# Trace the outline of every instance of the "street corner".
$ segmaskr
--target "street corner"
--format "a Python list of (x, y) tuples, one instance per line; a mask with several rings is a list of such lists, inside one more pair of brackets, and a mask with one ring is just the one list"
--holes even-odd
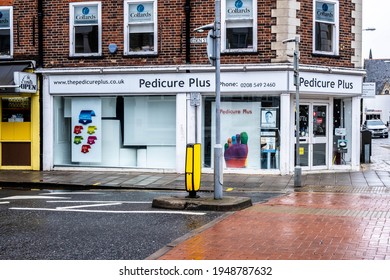
[(163, 197), (154, 198), (152, 203), (152, 207), (156, 208), (173, 209), (180, 210), (219, 211), (236, 211), (244, 209), (252, 206), (252, 202), (251, 198), (247, 197), (226, 196), (221, 199), (215, 199), (212, 197), (205, 197), (191, 198), (184, 196), (161, 196)]

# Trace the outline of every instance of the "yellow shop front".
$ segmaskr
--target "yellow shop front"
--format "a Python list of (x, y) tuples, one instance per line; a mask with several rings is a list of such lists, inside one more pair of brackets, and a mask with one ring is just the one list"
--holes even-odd
[(34, 61), (14, 61), (16, 62), (0, 63), (0, 94), (1, 102), (0, 113), (1, 117), (0, 130), (0, 169), (19, 170), (40, 170), (40, 143), (39, 136), (40, 124), (38, 84), (36, 74), (33, 73), (35, 66)]

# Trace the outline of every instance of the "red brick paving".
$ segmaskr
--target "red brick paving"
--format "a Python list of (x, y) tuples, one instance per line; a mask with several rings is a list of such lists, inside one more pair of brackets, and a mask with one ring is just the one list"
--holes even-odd
[(366, 194), (362, 195), (358, 194), (292, 193), (292, 194), (272, 199), (268, 203), (258, 204), (244, 210), (237, 212), (202, 232), (179, 244), (159, 258), (165, 260), (317, 260), (365, 260), (390, 259), (390, 196), (384, 195)]

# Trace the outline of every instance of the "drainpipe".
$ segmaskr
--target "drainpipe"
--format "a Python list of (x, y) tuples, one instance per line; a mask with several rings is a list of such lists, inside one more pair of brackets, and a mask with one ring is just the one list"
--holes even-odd
[(191, 0), (186, 0), (185, 7), (184, 7), (186, 18), (186, 34), (185, 38), (186, 44), (185, 42), (186, 48), (186, 64), (190, 64), (190, 22), (191, 8), (190, 4)]
[(43, 50), (43, 0), (38, 0), (38, 65), (36, 66), (41, 67), (43, 67), (43, 57), (44, 59)]
[[(38, 63), (37, 68), (43, 68), (44, 64), (44, 60), (43, 37), (43, 0), (38, 0), (38, 11), (37, 9), (38, 15)], [(42, 90), (43, 83), (43, 79), (41, 74), (38, 75), (39, 87), (39, 110), (40, 134), (41, 136), (39, 141), (40, 143), (40, 168), (38, 169), (42, 170), (43, 168), (43, 143), (42, 138), (43, 126), (43, 122), (42, 118), (43, 114), (43, 88)]]

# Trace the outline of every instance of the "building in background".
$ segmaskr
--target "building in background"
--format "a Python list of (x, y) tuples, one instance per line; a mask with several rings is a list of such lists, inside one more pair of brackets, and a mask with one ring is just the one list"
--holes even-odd
[(369, 59), (364, 61), (364, 67), (367, 73), (367, 74), (364, 80), (365, 84), (372, 85), (372, 94), (363, 97), (363, 106), (362, 110), (363, 116), (363, 122), (367, 119), (381, 119), (385, 124), (389, 125), (390, 119), (390, 59)]
[[(102, 1), (41, 1), (43, 52), (42, 63), (37, 71), (42, 77), (43, 169), (103, 169), (146, 170), (184, 173), (186, 144), (195, 142), (202, 143), (203, 172), (213, 172), (213, 150), (215, 139), (215, 75), (206, 53), (206, 33), (195, 33), (194, 29), (214, 21), (214, 1), (164, 0), (106, 0)], [(362, 0), (222, 0), (221, 43), (221, 134), (224, 144), (224, 172), (241, 173), (287, 174), (293, 172), (295, 163), (295, 133), (299, 133), (301, 164), (304, 171), (317, 170), (358, 170), (360, 155), (360, 104), (364, 71), (361, 64)], [(293, 59), (294, 43), (283, 44), (283, 40), (300, 37), (300, 119), (300, 132), (295, 132), (295, 87), (293, 81)]]

